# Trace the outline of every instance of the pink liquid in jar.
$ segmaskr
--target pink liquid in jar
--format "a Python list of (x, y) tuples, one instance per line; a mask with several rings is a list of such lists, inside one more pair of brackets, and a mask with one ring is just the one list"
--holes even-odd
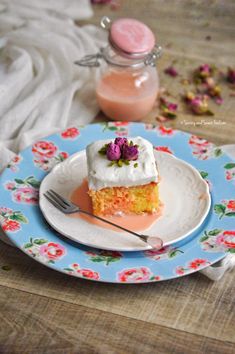
[(159, 86), (159, 80), (156, 68), (149, 66), (139, 70), (108, 70), (101, 78), (97, 85), (96, 92), (98, 103), (102, 111), (109, 117), (115, 120), (136, 121), (140, 120), (146, 116), (152, 109), (155, 103), (158, 94)]

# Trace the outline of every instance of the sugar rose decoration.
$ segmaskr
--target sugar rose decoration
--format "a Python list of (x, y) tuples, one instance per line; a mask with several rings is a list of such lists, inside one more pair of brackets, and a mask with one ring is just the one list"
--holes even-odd
[[(117, 137), (115, 141), (104, 145), (99, 151), (100, 154), (106, 156), (106, 158), (110, 161), (109, 166), (116, 166), (121, 167), (124, 165), (130, 165), (130, 162), (134, 161), (138, 160), (139, 152), (139, 146), (133, 144), (133, 141), (128, 141), (128, 139), (127, 138)], [(134, 168), (138, 167), (138, 163), (134, 162)]]

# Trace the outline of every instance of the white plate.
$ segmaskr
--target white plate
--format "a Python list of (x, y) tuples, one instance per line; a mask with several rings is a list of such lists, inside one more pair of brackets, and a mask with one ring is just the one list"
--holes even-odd
[[(156, 151), (154, 152), (161, 179), (159, 186), (160, 199), (164, 204), (164, 208), (163, 215), (147, 230), (143, 230), (144, 234), (160, 236), (163, 240), (165, 246), (181, 240), (194, 231), (201, 225), (209, 211), (211, 202), (209, 190), (207, 183), (203, 180), (199, 172), (193, 167), (187, 163), (167, 153)], [(53, 228), (72, 240), (92, 247), (109, 250), (128, 251), (146, 250), (151, 248), (138, 238), (130, 234), (117, 232), (94, 225), (80, 218), (72, 218), (63, 214), (52, 206), (42, 194), (49, 189), (53, 189), (65, 197), (68, 198), (72, 191), (78, 187), (87, 176), (86, 155), (84, 150), (73, 155), (69, 158), (56, 166), (44, 179), (41, 184), (40, 191), (40, 208), (46, 219), (50, 223)]]

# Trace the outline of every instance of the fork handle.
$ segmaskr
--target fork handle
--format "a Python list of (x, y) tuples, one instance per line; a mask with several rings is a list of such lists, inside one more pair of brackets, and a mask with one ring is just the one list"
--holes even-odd
[(144, 239), (148, 238), (146, 237), (148, 236), (138, 234), (133, 231), (127, 229), (123, 227), (109, 221), (108, 220), (101, 217), (95, 215), (84, 210), (80, 209), (76, 210), (76, 212), (80, 212), (86, 214), (95, 218), (99, 220), (109, 224), (116, 227), (117, 228), (121, 229), (134, 235), (138, 237), (140, 237)]
[(84, 210), (78, 208), (77, 210), (72, 213), (79, 212), (80, 212), (90, 216), (94, 217), (99, 220), (115, 227), (122, 230), (134, 235), (135, 236), (141, 239), (146, 243), (150, 245), (152, 248), (156, 249), (160, 249), (163, 247), (163, 243), (162, 239), (156, 236), (150, 236), (139, 234), (131, 230), (125, 228), (109, 221), (105, 219), (88, 212)]

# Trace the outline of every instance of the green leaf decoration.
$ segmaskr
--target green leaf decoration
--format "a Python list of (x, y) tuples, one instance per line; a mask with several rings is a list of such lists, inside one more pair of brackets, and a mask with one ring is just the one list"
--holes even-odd
[(200, 171), (201, 177), (204, 179), (208, 177), (208, 173), (204, 171)]
[(41, 245), (47, 243), (48, 241), (44, 239), (34, 239), (33, 243), (37, 245)]
[(25, 182), (21, 179), (16, 178), (14, 179), (17, 184), (25, 184)]
[(235, 212), (228, 212), (224, 214), (229, 217), (234, 217), (235, 216)]
[(107, 128), (112, 131), (116, 131), (117, 129), (117, 127), (112, 126)]
[(64, 268), (65, 271), (74, 271), (74, 269), (70, 268)]
[(50, 264), (54, 264), (56, 262), (53, 260), (49, 260), (48, 264), (49, 263)]
[(200, 238), (200, 242), (204, 242), (204, 241), (208, 240), (209, 237), (205, 235)]
[(26, 243), (24, 246), (25, 249), (30, 248), (34, 245), (31, 243)]
[(103, 257), (102, 257), (96, 256), (98, 257), (91, 257), (91, 261), (94, 262), (103, 262), (104, 261)]
[(225, 165), (224, 168), (226, 169), (230, 169), (235, 168), (235, 163), (229, 163)]
[(20, 212), (14, 212), (13, 214), (9, 216), (9, 219), (17, 221), (23, 223), (27, 224), (28, 223), (28, 219)]
[(26, 183), (30, 185), (36, 189), (39, 189), (40, 185), (40, 181), (36, 180), (33, 176), (31, 176), (26, 179)]
[(220, 204), (215, 204), (214, 206), (214, 210), (216, 214), (222, 214), (220, 213), (224, 214), (226, 209), (226, 207), (224, 205)]
[(106, 264), (108, 267), (109, 263), (116, 262), (120, 260), (120, 258), (116, 257), (105, 257), (108, 258), (106, 260)]
[(235, 253), (235, 248), (232, 248), (228, 249), (228, 252), (233, 253)]
[(184, 252), (178, 249), (176, 249), (169, 252), (169, 258), (174, 258), (172, 257), (178, 256), (176, 255), (180, 253), (184, 253)]
[(218, 157), (222, 155), (223, 153), (221, 149), (220, 148), (216, 148), (214, 151), (215, 156)]
[(208, 235), (213, 236), (215, 236), (222, 232), (222, 230), (220, 229), (213, 229), (215, 230), (210, 230), (212, 231), (208, 232)]

